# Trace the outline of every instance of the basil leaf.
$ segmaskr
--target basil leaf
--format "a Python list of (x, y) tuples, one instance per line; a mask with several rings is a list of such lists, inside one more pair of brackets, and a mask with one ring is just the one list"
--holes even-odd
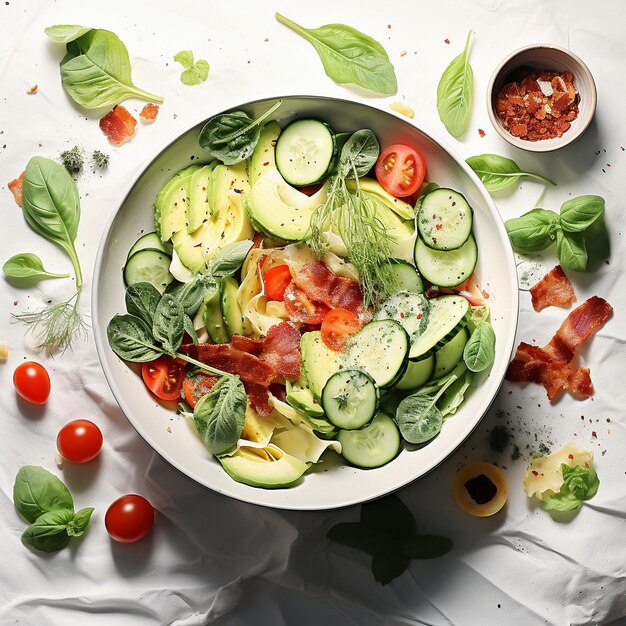
[(508, 187), (514, 184), (522, 177), (526, 177), (535, 179), (553, 186), (557, 186), (555, 182), (541, 175), (535, 173), (522, 171), (515, 161), (509, 158), (494, 154), (484, 154), (470, 157), (466, 161), (471, 168), (478, 176), (489, 192), (499, 191)]
[(431, 440), (440, 432), (444, 418), (436, 405), (438, 397), (413, 394), (403, 399), (400, 403), (396, 412), (396, 420), (403, 438), (410, 443), (421, 444)]
[(466, 370), (465, 374), (457, 379), (448, 387), (442, 395), (437, 405), (443, 417), (454, 414), (458, 408), (463, 402), (465, 398), (465, 394), (471, 384), (473, 376), (469, 370)]
[(181, 345), (184, 333), (184, 319), (185, 315), (183, 307), (179, 301), (172, 294), (165, 293), (162, 297), (157, 307), (154, 315), (152, 331), (154, 338), (162, 343), (164, 350), (172, 356)]
[(54, 25), (44, 29), (45, 34), (53, 41), (59, 43), (68, 43), (77, 39), (91, 30), (91, 28), (77, 25)]
[(35, 279), (40, 280), (58, 278), (66, 278), (70, 274), (59, 274), (48, 272), (44, 267), (40, 257), (32, 253), (22, 253), (13, 256), (5, 262), (2, 269), (5, 275), (12, 278), (23, 279)]
[(474, 330), (464, 348), (463, 355), (463, 359), (468, 369), (473, 372), (479, 372), (483, 371), (493, 363), (495, 356), (495, 350), (496, 336), (492, 326), (488, 321), (483, 321)]
[(80, 510), (74, 515), (72, 521), (67, 526), (67, 534), (70, 536), (81, 536), (87, 528), (94, 509), (93, 507), (88, 507)]
[(151, 327), (157, 307), (161, 299), (161, 295), (157, 289), (150, 283), (146, 282), (138, 282), (128, 286), (125, 293), (125, 302), (128, 313), (142, 320)]
[(197, 430), (206, 448), (211, 454), (218, 455), (230, 449), (238, 440), (244, 425), (247, 400), (245, 389), (242, 382), (238, 376), (223, 376), (217, 381), (208, 394), (202, 397), (194, 409), (194, 422)]
[(541, 501), (541, 507), (545, 510), (552, 513), (555, 512), (569, 512), (578, 510), (582, 505), (582, 501), (577, 498), (568, 490), (561, 492), (559, 492)]
[(94, 29), (67, 43), (67, 53), (60, 63), (62, 83), (67, 93), (77, 104), (88, 109), (113, 106), (128, 98), (134, 97), (158, 103), (163, 102), (163, 98), (138, 88), (133, 83), (131, 77), (131, 65), (127, 48), (115, 34), (108, 30)]
[(341, 152), (339, 169), (343, 176), (348, 179), (358, 177), (365, 176), (375, 164), (378, 158), (380, 150), (378, 141), (374, 133), (368, 129), (361, 129), (352, 134), (343, 147)]
[(154, 340), (150, 329), (143, 320), (131, 315), (116, 315), (110, 321), (107, 328), (107, 335), (110, 347), (122, 360), (133, 362), (148, 362), (157, 359), (163, 352), (153, 344)]
[(174, 56), (174, 61), (179, 62), (185, 68), (180, 77), (181, 82), (186, 85), (192, 86), (205, 81), (208, 77), (210, 66), (206, 60), (201, 59), (194, 63), (194, 56), (192, 51), (188, 50), (182, 50)]
[(402, 542), (400, 550), (402, 554), (413, 559), (430, 559), (439, 557), (449, 552), (454, 545), (452, 541), (446, 537), (433, 535), (423, 535), (410, 538)]
[(39, 466), (28, 465), (20, 468), (16, 476), (13, 491), (13, 498), (16, 509), (28, 522), (32, 523), (43, 514), (55, 510), (67, 509), (73, 516), (74, 506), (72, 496), (64, 483), (51, 473)]
[(450, 134), (459, 139), (465, 132), (469, 124), (473, 94), (473, 71), (469, 62), (469, 48), (472, 31), (470, 30), (468, 34), (464, 51), (452, 61), (444, 71), (439, 82), (437, 90), (437, 109), (441, 120)]
[(587, 468), (580, 465), (572, 467), (566, 464), (561, 464), (561, 468), (565, 487), (577, 498), (581, 500), (586, 500), (592, 498), (597, 493), (600, 482), (594, 467), (591, 465)]
[(190, 50), (182, 50), (173, 57), (175, 61), (179, 63), (186, 69), (192, 67), (194, 63), (194, 53)]
[(602, 197), (595, 195), (583, 195), (571, 199), (562, 204), (560, 211), (560, 224), (563, 230), (570, 232), (581, 232), (585, 230), (600, 217), (601, 217), (604, 211), (605, 202)]
[(376, 581), (383, 585), (387, 584), (400, 575), (407, 569), (410, 562), (409, 558), (403, 555), (391, 553), (392, 554), (378, 554), (373, 556), (372, 561), (372, 572)]
[(361, 512), (361, 523), (370, 527), (393, 534), (400, 538), (407, 538), (416, 534), (417, 529), (414, 517), (401, 499), (393, 494), (362, 505)]
[(199, 275), (192, 280), (186, 283), (177, 284), (167, 291), (180, 302), (183, 307), (185, 314), (191, 316), (195, 315), (199, 309), (210, 287), (214, 282), (211, 277)]
[(237, 111), (221, 114), (209, 119), (201, 130), (199, 138), (200, 147), (225, 164), (232, 165), (247, 159), (253, 152), (259, 139), (262, 124), (283, 102), (279, 100), (269, 109), (257, 119), (253, 119), (243, 111)]
[(538, 252), (545, 249), (553, 243), (557, 237), (558, 227), (558, 216), (555, 212), (539, 208), (536, 208), (517, 218), (510, 219), (504, 223), (512, 246), (515, 251), (523, 254)]
[(80, 208), (78, 191), (74, 181), (63, 165), (47, 158), (37, 156), (30, 159), (24, 172), (23, 199), (22, 209), (25, 218), (30, 227), (40, 235), (59, 246), (65, 251), (72, 261), (76, 275), (76, 285), (79, 289), (82, 284), (82, 276), (80, 264), (74, 243), (77, 233), (80, 216)]
[(55, 509), (44, 513), (35, 520), (22, 534), (22, 539), (24, 543), (37, 550), (45, 552), (52, 552), (57, 551), (63, 548), (69, 543), (70, 537), (67, 532), (67, 528), (74, 518), (74, 514), (73, 510), (67, 509)]
[(229, 244), (220, 250), (210, 263), (209, 268), (210, 274), (215, 277), (222, 278), (233, 274), (240, 269), (248, 253), (252, 247), (253, 243), (249, 239)]
[(327, 534), (327, 538), (335, 542), (364, 552), (373, 556), (379, 554), (398, 553), (399, 542), (394, 535), (386, 531), (359, 523), (340, 523), (330, 528)]
[(392, 95), (397, 93), (397, 81), (394, 68), (385, 50), (376, 40), (349, 26), (342, 24), (328, 24), (315, 29), (306, 29), (276, 12), (276, 19), (303, 37), (313, 45), (323, 64), (326, 74), (337, 84), (354, 84), (381, 94)]
[(194, 327), (193, 322), (188, 315), (184, 315), (183, 319), (183, 323), (184, 331), (190, 336), (192, 343), (197, 344), (199, 343), (199, 339), (196, 331)]
[(584, 233), (580, 232), (567, 232), (559, 229), (557, 233), (557, 256), (562, 267), (569, 270), (583, 272), (586, 270), (588, 258)]

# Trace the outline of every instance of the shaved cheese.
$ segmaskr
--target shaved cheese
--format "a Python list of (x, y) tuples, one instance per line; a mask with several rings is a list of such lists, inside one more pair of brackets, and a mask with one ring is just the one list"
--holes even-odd
[(297, 458), (305, 462), (310, 462), (315, 463), (319, 462), (321, 456), (327, 449), (331, 449), (338, 453), (341, 453), (341, 446), (340, 442), (331, 440), (323, 440), (312, 433), (301, 428), (293, 427), (279, 433), (273, 437), (272, 442), (288, 454)]

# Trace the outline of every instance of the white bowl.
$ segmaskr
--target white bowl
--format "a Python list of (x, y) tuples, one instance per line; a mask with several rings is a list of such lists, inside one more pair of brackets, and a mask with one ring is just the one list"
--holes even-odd
[[(213, 490), (243, 501), (277, 508), (308, 510), (337, 508), (366, 501), (394, 491), (429, 472), (454, 451), (479, 423), (499, 390), (512, 352), (518, 318), (518, 292), (514, 259), (502, 221), (490, 196), (466, 163), (439, 140), (405, 119), (370, 106), (345, 100), (308, 96), (287, 96), (274, 116), (282, 125), (296, 117), (314, 117), (328, 121), (336, 131), (352, 131), (362, 128), (374, 129), (382, 147), (400, 141), (418, 147), (427, 162), (429, 180), (454, 188), (464, 194), (474, 209), (474, 229), (479, 248), (477, 272), (481, 287), (489, 293), (493, 325), (497, 336), (496, 357), (490, 372), (478, 378), (478, 387), (466, 400), (456, 415), (446, 420), (441, 432), (432, 442), (418, 450), (403, 450), (396, 459), (382, 468), (367, 470), (353, 468), (332, 453), (324, 462), (313, 467), (297, 485), (287, 489), (269, 490), (252, 487), (233, 481), (206, 450), (188, 421), (156, 403), (134, 370), (116, 356), (108, 346), (105, 327), (115, 314), (125, 312), (124, 287), (121, 271), (129, 249), (140, 233), (154, 230), (152, 218), (152, 204), (156, 193), (172, 174), (191, 163), (190, 155), (201, 154), (197, 140), (202, 123), (195, 125), (159, 153), (137, 177), (104, 231), (96, 259), (92, 297), (93, 326), (98, 354), (107, 380), (119, 405), (139, 434), (168, 462), (195, 481)], [(256, 116), (265, 111), (277, 99), (271, 98), (237, 106)]]

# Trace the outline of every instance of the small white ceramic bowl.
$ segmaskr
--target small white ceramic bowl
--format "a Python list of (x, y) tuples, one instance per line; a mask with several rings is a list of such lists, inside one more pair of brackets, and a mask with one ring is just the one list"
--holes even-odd
[[(550, 44), (525, 46), (513, 52), (503, 60), (493, 73), (487, 89), (487, 101), (488, 113), (492, 124), (501, 137), (515, 147), (534, 152), (547, 152), (556, 150), (570, 144), (583, 134), (590, 124), (594, 116), (597, 102), (597, 94), (594, 79), (589, 69), (580, 58), (565, 48)], [(540, 70), (569, 71), (574, 75), (574, 86), (580, 96), (578, 117), (572, 121), (571, 126), (561, 137), (536, 141), (531, 141), (512, 135), (503, 125), (496, 112), (496, 99), (498, 93), (512, 73), (524, 67), (528, 67)]]

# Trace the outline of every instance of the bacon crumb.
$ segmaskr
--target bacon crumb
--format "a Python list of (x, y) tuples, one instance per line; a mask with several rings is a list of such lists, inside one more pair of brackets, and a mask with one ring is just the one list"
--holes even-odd
[(446, 44), (450, 44), (450, 41), (447, 37), (445, 40), (444, 38), (444, 43)]
[(147, 103), (142, 109), (139, 115), (142, 122), (147, 123), (151, 123), (155, 121), (159, 111), (159, 106), (152, 103)]
[(569, 307), (576, 299), (573, 286), (559, 264), (557, 265), (530, 289), (533, 307), (536, 312), (539, 312), (545, 308), (552, 306), (563, 307)]
[(130, 139), (134, 134), (137, 121), (123, 105), (117, 105), (106, 115), (100, 119), (99, 126), (112, 144), (119, 145)]
[(22, 172), (19, 177), (9, 182), (7, 186), (12, 193), (14, 197), (15, 201), (18, 206), (22, 207), (23, 182), (24, 180), (24, 172)]
[(31, 94), (36, 94), (38, 90), (38, 84), (35, 84), (28, 88), (26, 93), (30, 95)]
[(481, 138), (486, 136), (486, 132), (483, 129), (479, 128), (478, 131), (478, 133)]

